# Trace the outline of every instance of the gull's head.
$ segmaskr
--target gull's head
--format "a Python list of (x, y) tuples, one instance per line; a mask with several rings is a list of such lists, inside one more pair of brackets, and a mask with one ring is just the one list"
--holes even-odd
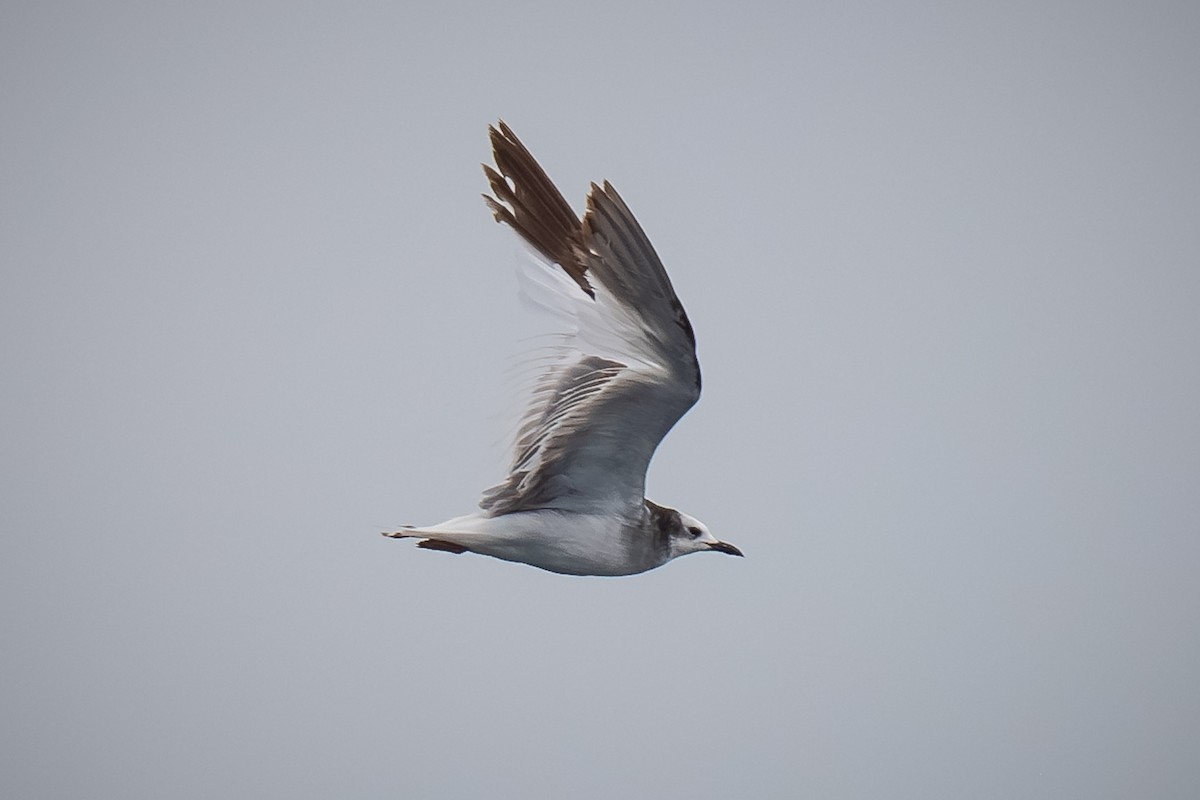
[(714, 551), (736, 556), (744, 556), (737, 547), (717, 539), (701, 521), (683, 512), (674, 512), (677, 517), (677, 523), (673, 519), (669, 535), (670, 558), (674, 558), (691, 553)]

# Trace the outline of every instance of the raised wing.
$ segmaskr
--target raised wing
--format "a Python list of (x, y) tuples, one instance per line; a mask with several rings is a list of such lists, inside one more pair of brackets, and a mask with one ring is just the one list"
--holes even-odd
[(519, 430), (508, 479), (484, 493), (480, 506), (493, 515), (543, 508), (640, 516), (644, 510), (645, 472), (661, 439), (699, 397), (701, 384), (693, 330), (657, 254), (625, 203), (608, 183), (591, 186), (583, 219), (579, 219), (535, 160), (505, 124), (489, 129), (497, 168), (484, 167), (495, 197), (484, 196), (496, 219), (513, 227), (540, 258), (544, 271), (533, 278), (555, 309), (568, 315), (573, 327), (556, 361), (540, 376)]

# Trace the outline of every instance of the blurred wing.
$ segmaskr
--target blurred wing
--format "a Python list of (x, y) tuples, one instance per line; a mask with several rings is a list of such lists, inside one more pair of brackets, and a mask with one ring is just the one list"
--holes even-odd
[(573, 327), (553, 364), (540, 376), (521, 424), (507, 480), (486, 491), (479, 505), (493, 515), (544, 508), (638, 516), (643, 513), (645, 474), (654, 452), (666, 433), (700, 397), (700, 376), (692, 328), (654, 249), (625, 203), (608, 183), (591, 186), (583, 219), (578, 218), (535, 160), (502, 121), (489, 130), (497, 169), (484, 167), (495, 197), (484, 196), (497, 220), (512, 226), (540, 258), (530, 286), (536, 300), (569, 318)]

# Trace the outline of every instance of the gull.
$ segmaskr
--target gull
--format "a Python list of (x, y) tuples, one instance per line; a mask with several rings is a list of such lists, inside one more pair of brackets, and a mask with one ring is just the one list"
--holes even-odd
[(700, 398), (701, 381), (692, 326), (653, 247), (626, 204), (609, 183), (591, 185), (583, 218), (578, 217), (534, 158), (503, 121), (488, 127), (496, 168), (483, 165), (493, 196), (483, 195), (497, 222), (505, 223), (519, 234), (533, 259), (526, 273), (526, 294), (567, 322), (562, 343), (535, 383), (530, 404), (521, 418), (508, 477), (482, 495), (480, 511), (426, 527), (408, 526), (384, 536), (420, 539), (417, 547), (459, 554), (471, 552), (567, 575), (620, 576), (642, 573), (688, 553), (717, 552), (742, 557), (740, 549), (718, 539), (697, 518), (645, 498), (645, 477), (650, 460), (664, 436)]

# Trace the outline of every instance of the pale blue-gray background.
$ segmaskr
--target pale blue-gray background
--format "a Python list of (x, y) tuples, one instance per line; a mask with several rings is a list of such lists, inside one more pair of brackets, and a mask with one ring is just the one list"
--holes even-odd
[[(5, 3), (0, 13), (0, 493), (0, 796), (16, 798), (413, 797), (1193, 798), (1200, 778), (1200, 13), (1194, 3), (415, 4), (411, 3)], [(506, 358), (521, 351), (512, 244), (480, 202), (487, 122), (509, 120), (578, 207), (590, 179), (611, 179), (649, 229), (697, 328), (707, 394), (661, 449), (649, 479), (653, 498), (689, 510), (748, 553), (745, 560), (696, 555), (639, 578), (573, 580), (478, 557), (421, 552), (377, 532), (463, 513), (502, 472)]]

